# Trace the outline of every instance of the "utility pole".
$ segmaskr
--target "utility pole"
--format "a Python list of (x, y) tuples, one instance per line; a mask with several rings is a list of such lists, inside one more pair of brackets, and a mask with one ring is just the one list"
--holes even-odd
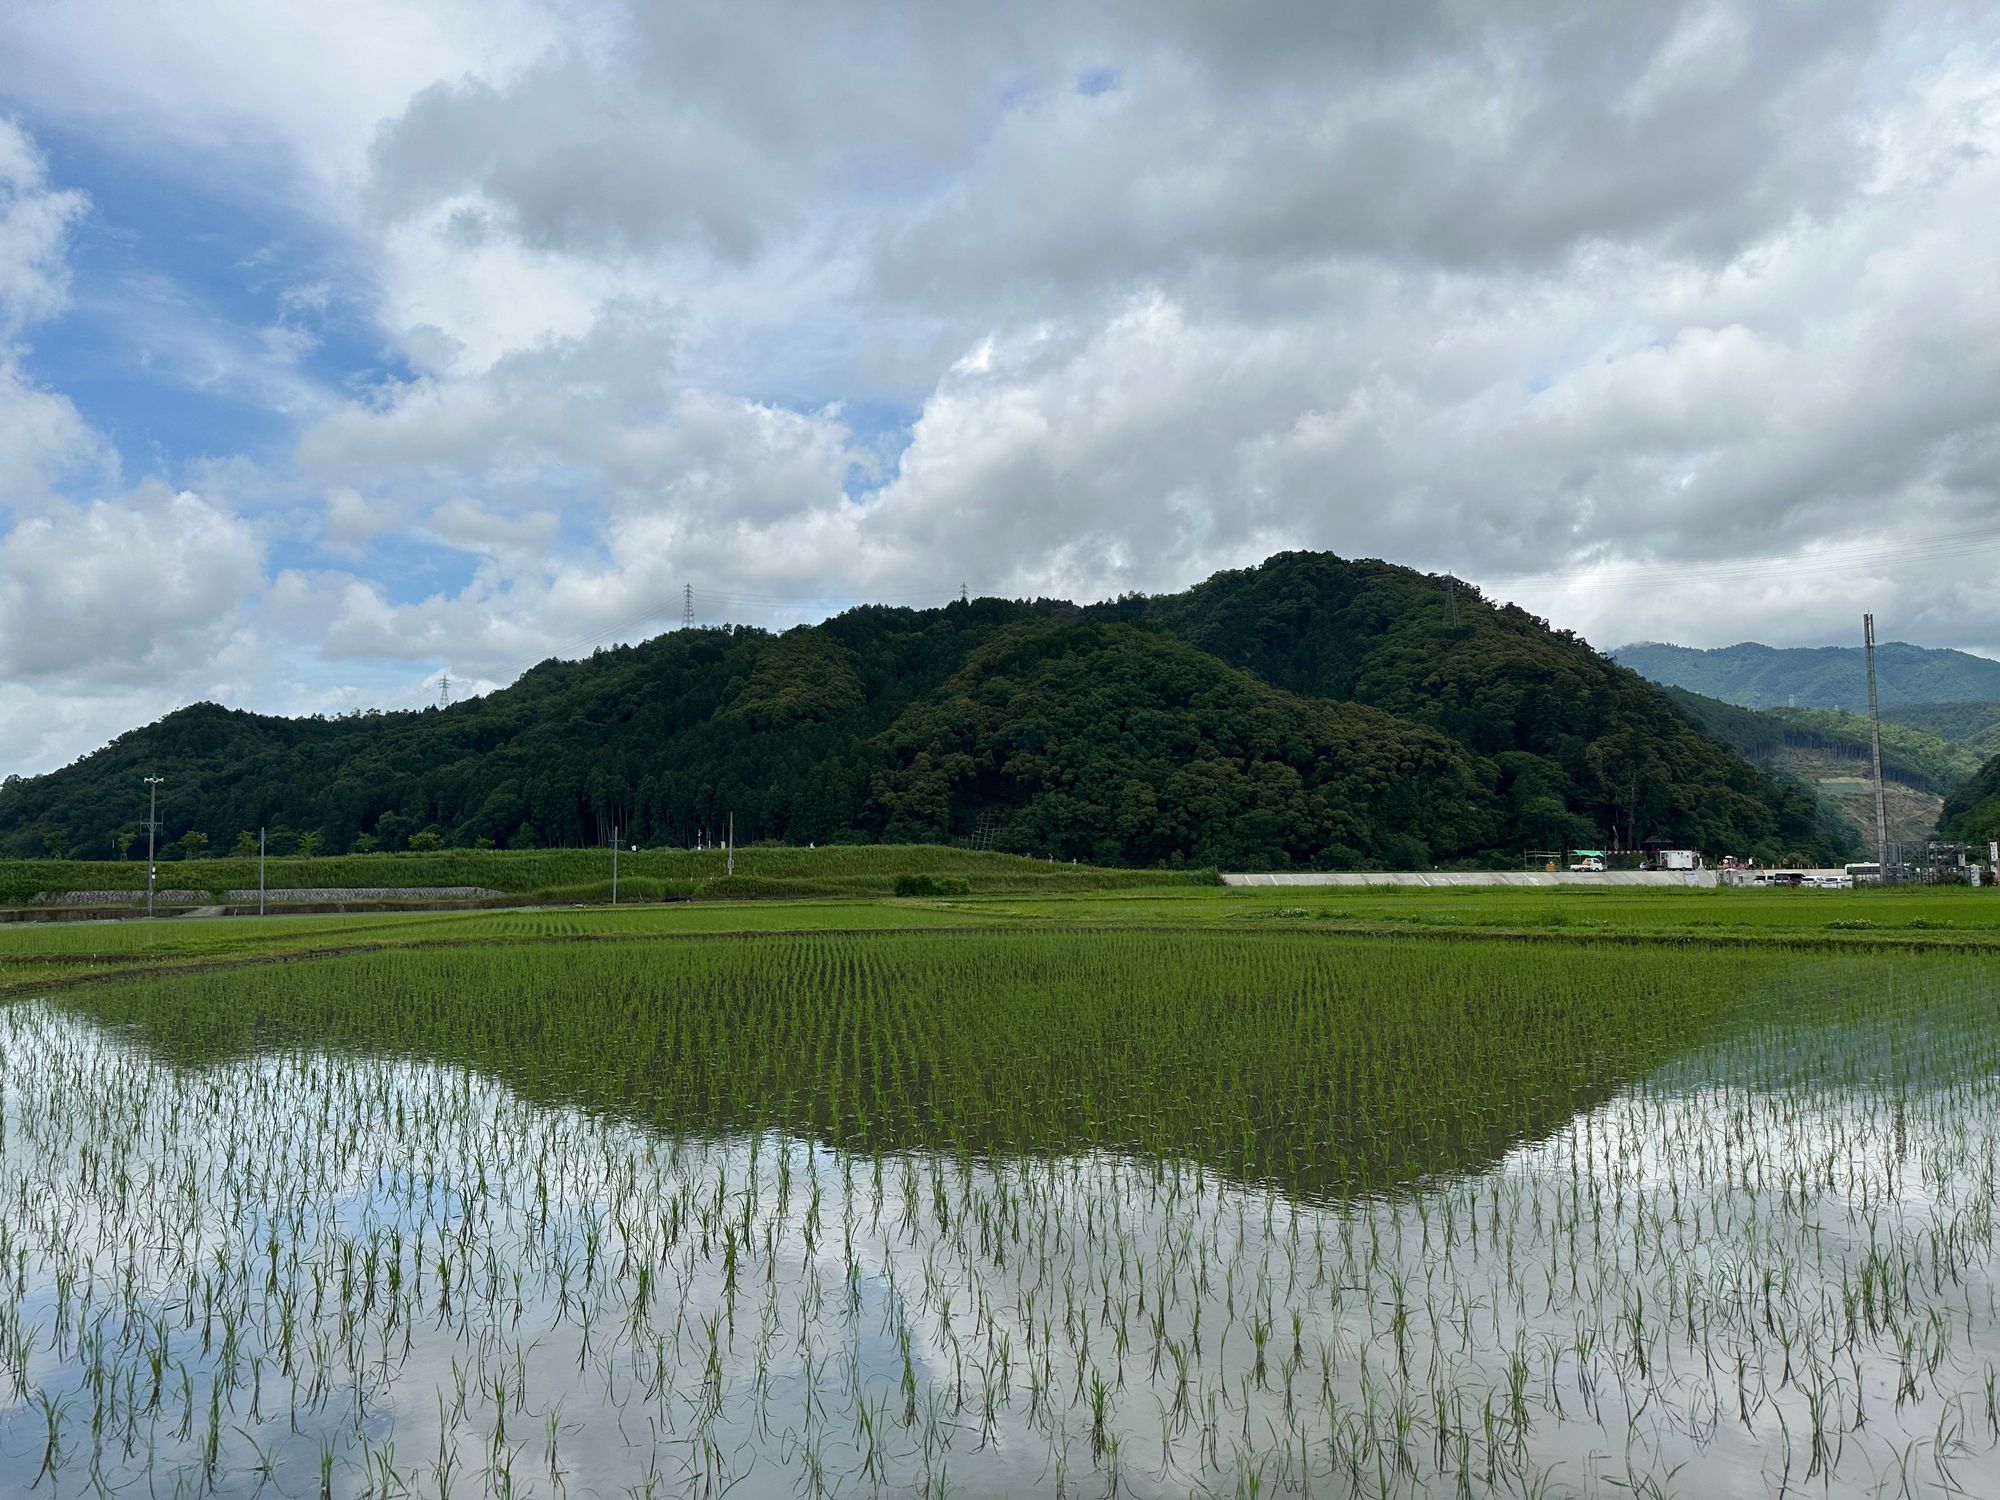
[(1454, 575), (1446, 575), (1446, 606), (1447, 626), (1449, 630), (1455, 632), (1459, 625), (1459, 615), (1457, 599), (1457, 581)]
[(265, 915), (266, 892), (266, 829), (260, 826), (259, 835), (259, 916)]
[(1886, 815), (1882, 771), (1880, 729), (1875, 661), (1876, 638), (1872, 613), (1864, 614), (1864, 634), (1868, 703), (1871, 726), (1871, 747), (1878, 854), (1879, 879), (1885, 883), (1890, 881), (1887, 847)]
[(734, 860), (733, 811), (727, 815), (726, 838), (727, 842), (726, 865), (726, 874), (733, 876)]
[(682, 629), (687, 630), (692, 629), (695, 623), (692, 584), (685, 584), (683, 594)]
[(149, 786), (147, 908), (147, 915), (149, 919), (153, 916), (156, 872), (155, 855), (157, 820), (157, 787), (165, 779), (154, 776), (148, 776), (143, 779)]
[(615, 826), (612, 830), (612, 855), (611, 904), (615, 906), (618, 902), (618, 864), (620, 837), (620, 832)]

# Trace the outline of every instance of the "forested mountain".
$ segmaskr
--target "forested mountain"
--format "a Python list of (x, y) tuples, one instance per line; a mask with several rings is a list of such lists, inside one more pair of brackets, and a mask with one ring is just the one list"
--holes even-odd
[(1908, 704), (1885, 708), (1881, 715), (1885, 723), (1895, 723), (1922, 730), (1964, 747), (1982, 761), (2000, 752), (2000, 701), (1972, 700), (1966, 701)]
[(278, 846), (407, 848), (409, 841), (526, 846), (599, 842), (616, 826), (634, 843), (688, 843), (735, 815), (738, 841), (964, 840), (1012, 851), (1109, 862), (1334, 867), (1516, 861), (1520, 851), (1656, 837), (1762, 858), (1833, 857), (1840, 839), (1819, 825), (1810, 794), (1766, 777), (1639, 677), (1518, 609), (1403, 568), (1319, 554), (1285, 554), (1174, 596), (1132, 596), (1099, 606), (981, 599), (926, 612), (870, 606), (780, 635), (744, 628), (699, 628), (532, 669), (510, 688), (442, 710), (287, 721), (198, 704), (129, 734), (62, 771), (0, 786), (0, 853), (117, 857), (144, 822), (143, 774), (162, 775), (161, 835), (177, 848), (222, 850), (262, 824), (278, 829)]
[[(1639, 642), (1616, 648), (1612, 658), (1657, 682), (1751, 708), (1800, 707), (1866, 711), (1866, 652), (1862, 646), (1776, 648), (1754, 643), (1704, 650), (1654, 642)], [(2000, 662), (1957, 650), (1924, 648), (1896, 641), (1876, 646), (1878, 701), (1884, 709), (1891, 705), (2000, 699)]]
[(1945, 802), (1939, 822), (1939, 832), (1944, 837), (1980, 844), (2000, 838), (2000, 754), (1986, 763), (1978, 775), (1960, 786)]
[[(1748, 709), (1676, 688), (1666, 688), (1667, 694), (1727, 743), (1757, 764), (1784, 766), (1789, 752), (1806, 752), (1845, 761), (1853, 774), (1868, 774), (1872, 747), (1867, 715), (1827, 709)], [(1985, 759), (1972, 749), (1924, 729), (1883, 716), (1881, 739), (1885, 780), (1943, 796), (1977, 773)]]
[[(1875, 837), (1870, 725), (1865, 715), (1822, 709), (1753, 710), (1675, 688), (1665, 688), (1669, 696), (1723, 740), (1765, 770), (1810, 788), (1828, 812), (1845, 822), (1866, 844)], [(1934, 833), (1946, 795), (1979, 771), (1982, 757), (1965, 746), (1909, 724), (1887, 721), (1881, 726), (1885, 805), (1890, 837), (1901, 840), (1924, 839)]]

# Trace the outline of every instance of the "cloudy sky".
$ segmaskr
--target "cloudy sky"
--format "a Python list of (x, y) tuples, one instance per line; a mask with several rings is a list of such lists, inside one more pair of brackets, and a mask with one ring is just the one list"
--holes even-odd
[(2000, 653), (2000, 30), (1992, 7), (1829, 0), (1616, 5), (1504, 0), (1029, 3), (514, 0), (295, 4), (269, 0), (15, 0), (0, 9), (0, 771), (43, 771), (196, 698), (291, 714), (426, 702), (439, 681), (502, 683), (541, 657), (672, 628), (690, 583), (700, 618), (782, 626), (864, 600), (1165, 590), (1293, 546), (1455, 571), (1612, 647), (1626, 640), (1849, 642), (1872, 607), (1886, 637)]

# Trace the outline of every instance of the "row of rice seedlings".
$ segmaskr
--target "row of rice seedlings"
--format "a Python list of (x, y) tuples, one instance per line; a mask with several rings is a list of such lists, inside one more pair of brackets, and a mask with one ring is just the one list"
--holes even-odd
[(1951, 963), (1764, 969), (1749, 1007), (1727, 1002), (1746, 965), (1662, 952), (1652, 974), (1677, 987), (1620, 1002), (1589, 966), (1520, 968), (1517, 951), (1262, 940), (824, 939), (658, 950), (430, 955), (353, 961), (0, 1012), (0, 1483), (327, 1493), (1316, 1492), (1561, 1491), (1653, 1486), (1911, 1492), (1995, 1475), (1994, 1109), (2000, 1047), (1984, 972)]

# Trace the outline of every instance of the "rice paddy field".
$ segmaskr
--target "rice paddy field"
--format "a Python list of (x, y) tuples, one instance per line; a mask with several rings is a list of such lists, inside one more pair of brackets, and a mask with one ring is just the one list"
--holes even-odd
[(2000, 1493), (2000, 1283), (1994, 1257), (2000, 1090), (2000, 903), (1991, 892), (1234, 892), (1198, 889), (0, 928), (0, 1493), (192, 1495), (1979, 1495)]

